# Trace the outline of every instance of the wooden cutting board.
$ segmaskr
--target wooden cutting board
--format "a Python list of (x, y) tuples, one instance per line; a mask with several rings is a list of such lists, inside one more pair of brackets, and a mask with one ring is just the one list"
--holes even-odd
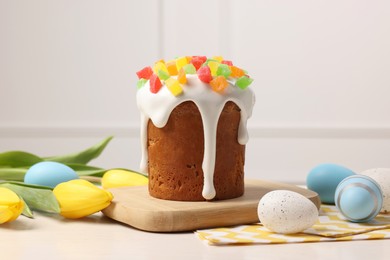
[(170, 232), (191, 231), (199, 229), (255, 223), (259, 222), (257, 214), (257, 208), (259, 201), (263, 195), (270, 191), (283, 189), (297, 192), (303, 195), (309, 199), (319, 208), (321, 203), (318, 194), (312, 191), (292, 185), (260, 180), (246, 180), (245, 189), (245, 194), (241, 197), (229, 200), (205, 202), (187, 202), (163, 200), (154, 198), (149, 195), (147, 186), (130, 187), (126, 187), (110, 189), (114, 196), (113, 203), (102, 212), (108, 217), (141, 230), (155, 232)]

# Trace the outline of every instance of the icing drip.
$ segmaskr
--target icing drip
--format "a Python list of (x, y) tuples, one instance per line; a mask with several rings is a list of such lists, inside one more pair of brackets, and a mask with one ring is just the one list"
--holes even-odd
[(141, 131), (140, 135), (141, 143), (141, 150), (142, 148), (141, 154), (142, 152), (140, 167), (140, 171), (146, 173), (148, 172), (148, 161), (147, 142), (147, 126), (149, 118), (143, 113), (141, 113)]
[(225, 94), (220, 94), (213, 91), (208, 84), (201, 82), (196, 75), (187, 75), (187, 84), (183, 86), (183, 94), (179, 96), (173, 96), (165, 86), (156, 94), (149, 92), (149, 83), (137, 91), (137, 104), (141, 113), (141, 136), (142, 156), (140, 170), (146, 173), (148, 168), (147, 135), (147, 125), (150, 118), (155, 126), (161, 128), (165, 126), (173, 109), (178, 105), (187, 101), (193, 101), (198, 108), (201, 115), (204, 131), (204, 154), (202, 168), (204, 175), (204, 182), (202, 195), (205, 199), (209, 200), (215, 197), (216, 193), (213, 182), (216, 154), (216, 137), (218, 121), (221, 113), (225, 105), (228, 101), (234, 102), (241, 110), (241, 116), (238, 133), (238, 142), (243, 145), (247, 143), (248, 139), (248, 134), (246, 125), (247, 119), (251, 116), (252, 110), (255, 100), (253, 91), (250, 89), (242, 90), (234, 86), (234, 82), (229, 81), (229, 85), (225, 90)]

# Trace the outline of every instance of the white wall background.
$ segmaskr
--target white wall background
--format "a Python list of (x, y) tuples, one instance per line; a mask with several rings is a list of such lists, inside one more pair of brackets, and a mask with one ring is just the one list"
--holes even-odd
[(374, 167), (390, 167), (390, 1), (340, 0), (319, 1), (211, 0), (184, 1), (180, 0), (115, 0), (0, 0), (0, 152), (10, 150), (24, 150), (44, 156), (72, 152), (89, 146), (109, 135), (116, 136), (105, 152), (91, 164), (104, 167), (123, 167), (137, 169), (140, 160), (139, 117), (135, 102), (136, 71), (161, 58), (167, 59), (181, 55), (222, 55), (247, 69), (256, 81), (252, 86), (255, 90), (257, 101), (249, 126), (251, 139), (247, 146), (246, 177), (303, 183), (309, 170), (317, 164), (324, 162), (340, 163), (356, 171)]

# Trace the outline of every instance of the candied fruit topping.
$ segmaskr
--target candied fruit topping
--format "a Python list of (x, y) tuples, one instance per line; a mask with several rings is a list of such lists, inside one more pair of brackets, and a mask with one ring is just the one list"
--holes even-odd
[(197, 71), (200, 68), (205, 61), (206, 60), (201, 59), (203, 58), (197, 57), (193, 57), (191, 61), (191, 63), (196, 69)]
[(188, 84), (188, 75), (197, 75), (198, 79), (203, 82), (209, 84), (211, 89), (216, 93), (223, 94), (228, 86), (234, 86), (239, 89), (245, 90), (254, 80), (248, 76), (246, 71), (239, 67), (235, 66), (231, 60), (226, 60), (221, 56), (213, 56), (212, 58), (208, 58), (205, 56), (182, 56), (166, 62), (162, 59), (155, 62), (153, 66), (145, 67), (136, 73), (139, 79), (137, 83), (137, 89), (141, 89), (149, 80), (150, 91), (155, 94), (165, 85), (171, 93), (175, 96), (182, 94), (186, 89), (182, 86)]
[(237, 78), (241, 77), (245, 75), (245, 72), (241, 69), (235, 66), (230, 66), (231, 71), (231, 75), (233, 78)]
[(155, 64), (153, 68), (154, 73), (156, 73), (157, 74), (160, 70), (165, 72), (168, 73), (167, 67), (166, 67), (165, 63), (162, 62), (164, 61), (159, 61), (156, 63)]
[(222, 60), (221, 63), (224, 64), (225, 64), (229, 66), (233, 66), (233, 65), (232, 61), (228, 60)]
[(147, 80), (148, 79), (141, 78), (137, 83), (137, 89), (140, 89), (141, 88), (146, 84)]
[(225, 76), (223, 77), (228, 78), (231, 74), (231, 70), (228, 65), (224, 64), (220, 64), (218, 67), (217, 72), (216, 71), (217, 76)]
[(166, 66), (169, 74), (172, 76), (174, 76), (178, 74), (178, 71), (176, 65), (176, 61), (175, 60), (167, 62)]
[(226, 88), (228, 85), (228, 83), (225, 77), (223, 76), (217, 76), (217, 77), (210, 81), (210, 85), (213, 91), (220, 93), (223, 93)]
[(196, 74), (196, 70), (197, 70), (195, 66), (192, 64), (188, 64), (183, 67), (183, 68), (186, 74)]
[(165, 80), (169, 78), (170, 77), (169, 73), (163, 70), (159, 70), (158, 72), (158, 76), (161, 80)]
[(192, 58), (191, 56), (186, 56), (187, 62), (187, 63), (191, 63), (189, 62), (193, 59)]
[(206, 63), (207, 57), (205, 56), (194, 56), (191, 58), (196, 59), (194, 58), (201, 60), (203, 64), (205, 61)]
[(221, 56), (213, 56), (212, 59), (218, 61), (220, 64), (223, 60), (223, 57)]
[(219, 66), (219, 63), (217, 61), (211, 60), (207, 63), (207, 64), (210, 69), (211, 73), (212, 76), (216, 76), (217, 74), (217, 70)]
[(149, 66), (148, 66), (137, 72), (136, 73), (139, 79), (150, 79), (151, 75), (152, 77), (153, 72), (152, 68)]
[(165, 81), (165, 83), (170, 92), (175, 96), (176, 96), (180, 95), (183, 91), (182, 88), (177, 80), (173, 78), (169, 78), (169, 79)]
[(177, 59), (176, 60), (176, 66), (178, 71), (180, 71), (181, 68), (187, 64), (188, 64), (188, 62), (187, 57), (183, 56), (185, 57), (180, 57)]
[(152, 76), (150, 78), (150, 91), (155, 94), (159, 91), (162, 86), (162, 84), (160, 80), (156, 74), (152, 74)]
[(242, 89), (246, 89), (253, 81), (253, 79), (252, 79), (247, 76), (243, 76), (238, 79), (237, 78), (236, 85), (237, 86)]
[(210, 68), (207, 66), (203, 66), (197, 71), (198, 77), (202, 82), (208, 83), (213, 79)]
[(187, 82), (186, 73), (184, 69), (185, 68), (181, 68), (178, 74), (178, 75), (177, 79), (180, 84), (185, 84)]

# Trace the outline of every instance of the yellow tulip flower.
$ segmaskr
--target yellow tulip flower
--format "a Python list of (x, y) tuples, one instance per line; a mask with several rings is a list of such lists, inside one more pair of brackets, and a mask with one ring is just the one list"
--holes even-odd
[(110, 192), (99, 188), (93, 184), (85, 180), (81, 179), (77, 179), (66, 182), (60, 183), (54, 188), (53, 192), (59, 203), (61, 211), (60, 214), (66, 218), (74, 219), (84, 217), (90, 215), (99, 211), (107, 207), (112, 202), (113, 196)]
[(16, 193), (11, 190), (6, 188), (0, 187), (0, 224), (13, 221), (18, 218), (18, 217), (22, 212), (24, 207), (24, 203)]
[(102, 187), (106, 189), (111, 188), (127, 186), (138, 186), (147, 185), (148, 183), (148, 178), (145, 176), (141, 174), (134, 172), (126, 170), (117, 169), (113, 169), (106, 172), (103, 176), (101, 181)]

